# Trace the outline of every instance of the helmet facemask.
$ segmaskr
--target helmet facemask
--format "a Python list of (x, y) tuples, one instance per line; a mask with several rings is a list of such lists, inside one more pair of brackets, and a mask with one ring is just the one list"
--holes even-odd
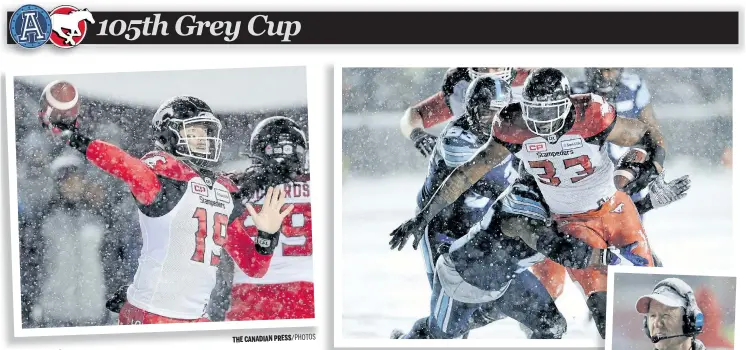
[(222, 148), (222, 140), (220, 135), (222, 128), (221, 122), (213, 115), (207, 112), (202, 112), (198, 116), (187, 119), (169, 119), (168, 129), (176, 135), (177, 141), (173, 151), (178, 156), (186, 158), (199, 167), (204, 168), (210, 168), (215, 166), (219, 162)]
[(513, 67), (482, 68), (468, 68), (468, 72), (471, 79), (474, 80), (480, 76), (488, 74), (495, 75), (502, 80), (510, 84), (513, 80), (515, 76), (515, 71)]
[(523, 118), (528, 128), (535, 134), (541, 136), (549, 136), (555, 134), (563, 129), (567, 117), (572, 107), (572, 103), (568, 97), (564, 99), (553, 101), (528, 101), (524, 100), (521, 104)]
[(484, 134), (489, 135), (491, 132), (492, 125), (494, 120), (507, 105), (507, 103), (502, 101), (496, 100), (491, 100), (489, 107), (483, 106), (478, 107), (475, 111), (472, 112), (472, 115), (476, 117), (479, 131)]
[(273, 140), (266, 143), (262, 156), (263, 164), (266, 168), (267, 173), (271, 174), (285, 180), (294, 180), (296, 177), (304, 172), (306, 161), (306, 149), (301, 145), (295, 144), (291, 139), (284, 139), (281, 135), (278, 140)]

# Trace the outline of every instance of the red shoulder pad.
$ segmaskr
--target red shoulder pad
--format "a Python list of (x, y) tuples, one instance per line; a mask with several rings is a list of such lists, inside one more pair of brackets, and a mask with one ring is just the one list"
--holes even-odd
[(157, 175), (176, 180), (183, 181), (188, 181), (193, 178), (199, 176), (197, 172), (183, 162), (177, 159), (172, 155), (166, 152), (160, 151), (151, 151), (142, 157), (141, 161), (154, 171)]
[(230, 192), (235, 193), (239, 191), (239, 189), (237, 185), (229, 178), (226, 176), (222, 176), (222, 175), (217, 179), (217, 183), (219, 183), (226, 187)]
[(570, 132), (581, 135), (584, 138), (589, 138), (600, 134), (612, 125), (616, 118), (616, 112), (613, 106), (601, 96), (594, 94), (580, 94), (571, 96), (571, 100), (575, 109), (575, 120)]
[(509, 120), (499, 118), (495, 118), (492, 128), (493, 137), (503, 142), (518, 145), (522, 145), (524, 141), (525, 141), (536, 136), (527, 128), (520, 117)]
[(531, 71), (527, 69), (516, 68), (516, 74), (511, 84), (511, 86), (515, 87), (519, 86), (523, 86), (525, 82)]

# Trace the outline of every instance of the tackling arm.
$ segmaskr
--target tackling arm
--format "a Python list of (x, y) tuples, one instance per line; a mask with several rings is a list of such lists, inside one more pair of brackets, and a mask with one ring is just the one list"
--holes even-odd
[(591, 265), (603, 265), (601, 258), (605, 256), (601, 249), (595, 249), (579, 239), (558, 233), (555, 223), (551, 221), (548, 210), (544, 202), (537, 184), (531, 175), (526, 174), (514, 183), (509, 194), (502, 198), (497, 204), (500, 212), (492, 217), (499, 220), (500, 231), (506, 236), (523, 240), (530, 247), (554, 261), (564, 266), (578, 269), (587, 267)]
[(455, 168), (451, 174), (444, 181), (418, 215), (423, 215), (425, 221), (429, 223), (440, 211), (457, 200), (461, 194), (462, 194), (510, 154), (509, 150), (494, 139), (490, 139), (490, 141), (486, 142), (470, 160)]
[(501, 225), (501, 231), (508, 236), (521, 239), (530, 247), (554, 261), (566, 267), (577, 269), (582, 269), (592, 265), (602, 265), (603, 258), (605, 253), (603, 249), (595, 249), (583, 241), (571, 236), (558, 234), (554, 225), (550, 226), (538, 225), (529, 224), (527, 221), (517, 217), (511, 217), (503, 221)]

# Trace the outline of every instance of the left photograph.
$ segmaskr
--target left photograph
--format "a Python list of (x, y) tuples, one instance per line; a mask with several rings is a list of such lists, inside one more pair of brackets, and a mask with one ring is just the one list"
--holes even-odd
[(133, 325), (250, 321), (226, 328), (314, 327), (315, 321), (313, 270), (307, 94), (305, 67), (267, 67), (258, 68), (20, 76), (7, 76), (8, 98), (10, 202), (17, 200), (17, 217), (11, 210), (15, 336), (50, 335), (49, 328), (86, 327), (51, 334), (85, 334), (91, 327), (108, 326), (106, 333), (142, 332), (153, 328)]

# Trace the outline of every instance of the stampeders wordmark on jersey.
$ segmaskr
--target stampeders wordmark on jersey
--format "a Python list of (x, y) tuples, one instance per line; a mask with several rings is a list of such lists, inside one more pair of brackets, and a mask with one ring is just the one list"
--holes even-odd
[[(294, 182), (283, 185), (286, 203), (295, 205), (292, 211), (283, 221), (278, 245), (275, 249), (269, 269), (264, 277), (258, 279), (249, 277), (237, 268), (234, 277), (234, 283), (267, 284), (283, 283), (303, 281), (313, 282), (312, 263), (312, 228), (310, 182)], [(264, 201), (265, 191), (261, 191), (254, 194), (250, 200), (256, 207), (259, 212)], [(244, 215), (241, 219), (251, 236), (256, 235), (257, 231), (250, 216)]]

